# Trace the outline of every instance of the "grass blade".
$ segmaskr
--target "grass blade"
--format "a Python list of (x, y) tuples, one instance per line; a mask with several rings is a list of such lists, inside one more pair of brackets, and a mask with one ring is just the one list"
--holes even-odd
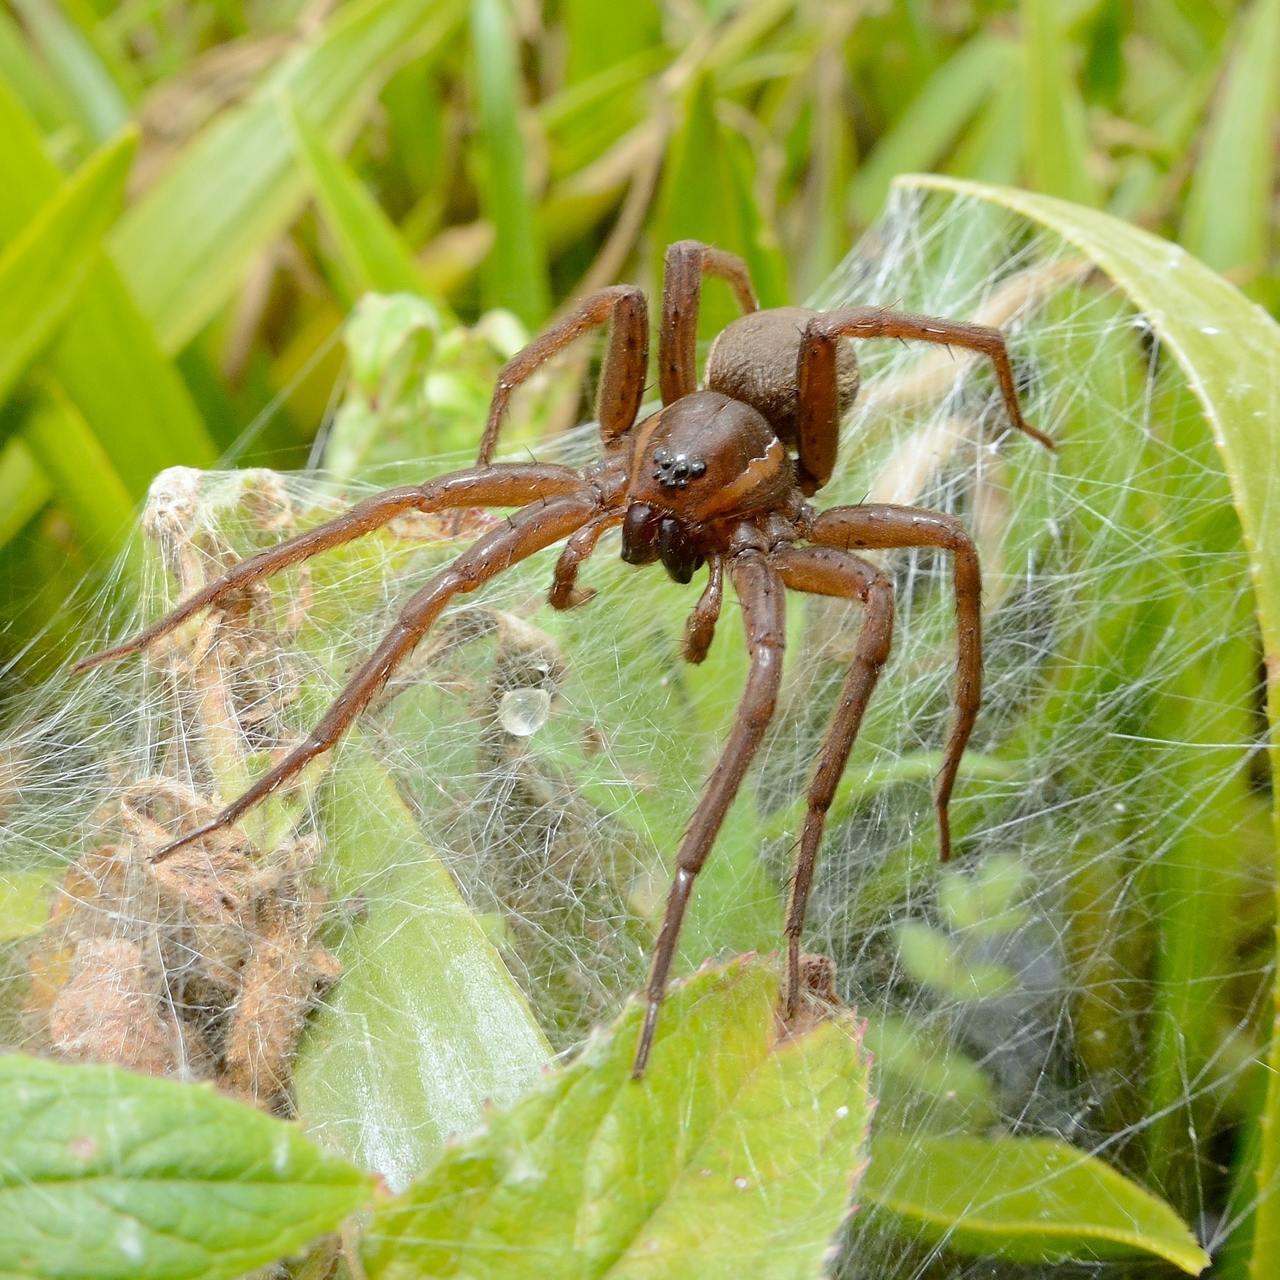
[(359, 291), (424, 293), (425, 283), (412, 254), (397, 229), (342, 159), (331, 149), (321, 134), (291, 101), (285, 106), (306, 171), (327, 225), (338, 246), (343, 261), (356, 282)]
[(866, 223), (872, 220), (881, 207), (894, 177), (901, 172), (932, 168), (975, 111), (986, 102), (1002, 77), (1008, 77), (1013, 50), (1008, 41), (982, 34), (965, 44), (931, 76), (917, 96), (905, 107), (868, 156), (854, 181), (851, 195), (855, 214)]
[(120, 268), (141, 309), (154, 326), (164, 351), (173, 352), (185, 345), (235, 291), (252, 257), (286, 228), (306, 201), (306, 186), (293, 137), (279, 103), (288, 94), (333, 147), (341, 147), (357, 128), (385, 75), (412, 53), (438, 48), (457, 25), (457, 5), (426, 0), (366, 0), (342, 10), (323, 35), (280, 68), (247, 105), (215, 121), (187, 150), (181, 159), (123, 219), (110, 240)]
[(128, 133), (95, 155), (0, 254), (0, 399), (6, 398), (33, 358), (47, 344), (64, 319), (89, 270), (102, 235), (122, 203), (125, 182), (136, 144), (136, 135)]
[(1060, 8), (1046, 0), (1023, 0), (1020, 9), (1022, 16), (1027, 99), (1024, 163), (1031, 185), (1046, 193), (1092, 205), (1099, 204), (1099, 189), (1088, 168), (1089, 156), (1083, 102), (1077, 84), (1067, 65), (1067, 47), (1062, 38)]
[(129, 491), (89, 427), (64, 390), (55, 383), (47, 386), (23, 426), (23, 437), (42, 473), (55, 486), (61, 505), (87, 544), (106, 549), (116, 548), (133, 523), (134, 503)]
[(1280, 0), (1257, 0), (1241, 25), (1239, 39), (1230, 50), (1225, 71), (1190, 188), (1179, 235), (1180, 242), (1215, 269), (1253, 274), (1265, 267), (1276, 166), (1275, 123), (1280, 106)]
[[(98, 249), (76, 306), (49, 354), (48, 364), (79, 409), (135, 502), (142, 497), (155, 474), (173, 464), (211, 465), (218, 454), (179, 373), (160, 350), (154, 334), (122, 282), (118, 270), (104, 252)], [(37, 127), (5, 85), (0, 82), (0, 182), (6, 197), (0, 204), (0, 238), (10, 237), (64, 186), (66, 178), (45, 154)]]
[(48, 0), (14, 0), (14, 4), (41, 49), (57, 83), (61, 86), (66, 101), (75, 113), (86, 136), (93, 143), (103, 143), (130, 120), (129, 103), (96, 51), (82, 33)]
[(52, 492), (50, 484), (39, 468), (29, 449), (21, 439), (13, 438), (6, 442), (0, 452), (0, 548), (14, 538), (47, 502)]
[(509, 308), (528, 324), (542, 323), (551, 308), (546, 258), (525, 165), (526, 145), (521, 132), (517, 40), (513, 19), (505, 0), (471, 0), (471, 22), (475, 83), (479, 109), (483, 179), (480, 184), (482, 207), (494, 227), (495, 241), (483, 271), (486, 304)]

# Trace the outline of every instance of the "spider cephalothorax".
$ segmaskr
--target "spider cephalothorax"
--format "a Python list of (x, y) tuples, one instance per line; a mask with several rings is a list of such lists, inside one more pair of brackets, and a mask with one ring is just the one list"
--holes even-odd
[[(745, 266), (738, 258), (694, 241), (682, 241), (667, 250), (658, 364), (663, 407), (634, 426), (644, 393), (649, 335), (645, 295), (632, 286), (615, 286), (590, 295), (505, 365), (496, 387), (476, 467), (369, 497), (343, 515), (239, 563), (133, 639), (82, 661), (82, 668), (142, 649), (196, 613), (291, 565), (390, 522), (403, 512), (488, 507), (521, 508), (471, 546), (411, 597), (393, 628), (356, 672), (305, 741), (208, 823), (180, 835), (155, 855), (156, 860), (235, 821), (339, 739), (456, 595), (472, 591), (508, 567), (563, 539), (549, 600), (558, 609), (583, 603), (594, 594), (577, 586), (577, 571), (604, 531), (621, 525), (623, 559), (638, 566), (660, 561), (673, 580), (686, 584), (705, 563), (708, 580), (685, 626), (685, 657), (696, 663), (705, 657), (718, 619), (727, 575), (740, 600), (751, 665), (737, 718), (685, 831), (647, 986), (648, 1010), (634, 1069), (642, 1075), (688, 898), (775, 709), (785, 634), (784, 589), (859, 600), (864, 610), (848, 675), (811, 778), (787, 917), (786, 1006), (793, 1014), (799, 995), (799, 943), (825, 817), (889, 649), (893, 622), (893, 594), (886, 576), (853, 549), (934, 547), (953, 558), (958, 630), (957, 710), (934, 791), (942, 859), (950, 857), (949, 799), (977, 711), (981, 682), (980, 579), (974, 544), (956, 518), (916, 508), (874, 503), (818, 511), (805, 501), (829, 480), (836, 460), (839, 421), (858, 392), (858, 365), (848, 338), (894, 337), (960, 346), (990, 357), (1013, 426), (1050, 446), (1050, 441), (1023, 421), (1003, 337), (993, 328), (876, 308), (758, 310)], [(559, 465), (491, 462), (511, 391), (575, 338), (608, 322), (611, 328), (596, 407), (606, 456), (580, 472)], [(727, 279), (746, 314), (722, 331), (709, 353), (705, 391), (696, 386), (696, 329), (701, 280), (707, 272)]]

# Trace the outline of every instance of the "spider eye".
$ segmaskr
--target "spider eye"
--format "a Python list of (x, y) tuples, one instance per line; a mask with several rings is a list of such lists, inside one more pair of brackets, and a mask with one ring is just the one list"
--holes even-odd
[(686, 488), (691, 478), (697, 478), (706, 472), (706, 462), (700, 458), (690, 458), (686, 453), (674, 453), (665, 447), (655, 450), (653, 457), (655, 468), (652, 476), (665, 488)]

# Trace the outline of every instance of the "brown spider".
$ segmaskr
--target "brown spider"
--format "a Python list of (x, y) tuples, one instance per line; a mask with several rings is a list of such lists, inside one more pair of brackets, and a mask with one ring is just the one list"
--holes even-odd
[[(786, 1012), (794, 1016), (799, 996), (799, 942), (824, 820), (892, 640), (893, 596), (887, 577), (851, 548), (937, 547), (953, 555), (958, 631), (956, 711), (934, 793), (943, 861), (950, 857), (949, 798), (979, 704), (981, 671), (979, 564), (974, 544), (955, 517), (911, 507), (870, 503), (818, 512), (805, 501), (832, 476), (840, 421), (860, 387), (858, 363), (844, 337), (914, 339), (966, 348), (990, 357), (1012, 425), (1051, 448), (1053, 443), (1023, 420), (1002, 333), (995, 328), (868, 307), (819, 312), (790, 307), (759, 311), (747, 269), (738, 257), (694, 241), (681, 241), (667, 250), (659, 342), (661, 408), (632, 430), (645, 390), (649, 329), (645, 294), (631, 285), (594, 292), (504, 365), (493, 397), (476, 467), (369, 497), (338, 517), (242, 561), (129, 641), (79, 662), (80, 670), (145, 648), (192, 616), (276, 572), (386, 524), (401, 514), (483, 506), (522, 508), (462, 553), (409, 600), (392, 629), (354, 674), (304, 743), (212, 819), (158, 850), (155, 860), (236, 820), (336, 743), (452, 600), (565, 537), (549, 598), (559, 610), (585, 602), (594, 593), (576, 587), (577, 572), (603, 532), (621, 524), (623, 561), (641, 566), (659, 559), (672, 579), (684, 584), (706, 562), (709, 579), (687, 622), (683, 654), (695, 664), (706, 656), (720, 612), (726, 571), (740, 601), (752, 664), (735, 723), (684, 835), (647, 986), (648, 1009), (633, 1068), (637, 1078), (644, 1070), (688, 897), (776, 707), (784, 645), (784, 588), (862, 601), (864, 611), (850, 671), (810, 781), (787, 918)], [(491, 460), (512, 390), (575, 338), (611, 321), (596, 406), (605, 456), (579, 472), (564, 466)], [(706, 359), (706, 389), (696, 387), (696, 333), (702, 275), (719, 275), (732, 286), (745, 313), (718, 335)]]

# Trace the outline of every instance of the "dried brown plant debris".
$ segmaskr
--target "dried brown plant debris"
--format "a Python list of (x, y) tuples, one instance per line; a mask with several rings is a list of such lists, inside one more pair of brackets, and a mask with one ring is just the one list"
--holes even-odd
[(152, 1074), (211, 1080), (230, 1093), (275, 1111), (288, 1112), (292, 1061), (308, 1009), (339, 974), (337, 961), (318, 939), (325, 897), (308, 879), (317, 855), (311, 841), (293, 841), (264, 860), (243, 831), (235, 827), (155, 865), (149, 859), (177, 830), (207, 819), (215, 807), (183, 786), (165, 779), (148, 779), (125, 790), (113, 823), (119, 841), (98, 847), (67, 869), (48, 922), (29, 950), (30, 986), (24, 1012), (31, 1049), (71, 1060), (109, 1062)]

